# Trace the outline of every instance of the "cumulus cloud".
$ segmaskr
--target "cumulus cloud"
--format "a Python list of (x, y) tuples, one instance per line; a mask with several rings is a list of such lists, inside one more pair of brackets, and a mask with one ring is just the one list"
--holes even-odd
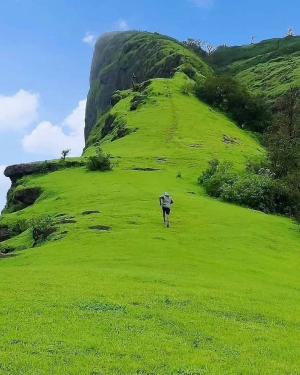
[(55, 157), (53, 158), (59, 157), (63, 149), (71, 149), (70, 156), (79, 156), (82, 152), (84, 145), (84, 132), (86, 100), (81, 100), (71, 114), (60, 124), (54, 125), (50, 122), (46, 121), (39, 123), (35, 129), (30, 134), (25, 136), (22, 141), (24, 150), (27, 152), (41, 155)]
[(7, 192), (10, 187), (10, 180), (4, 176), (4, 174), (5, 166), (0, 165), (0, 212), (1, 214), (1, 210), (4, 208), (6, 201), (5, 197)]
[(27, 127), (31, 124), (38, 119), (39, 95), (35, 93), (33, 93), (23, 90), (19, 90), (17, 93), (11, 96), (6, 96), (0, 95), (0, 131), (14, 130), (18, 130), (23, 129)]
[(94, 34), (87, 32), (85, 36), (82, 40), (83, 42), (92, 46), (94, 46), (94, 45), (96, 41), (96, 36)]
[(120, 31), (124, 31), (129, 30), (129, 26), (127, 21), (123, 19), (119, 19), (115, 24), (115, 29), (119, 30)]
[(208, 9), (212, 8), (214, 4), (214, 0), (187, 0), (191, 3), (195, 5), (200, 8), (203, 8)]

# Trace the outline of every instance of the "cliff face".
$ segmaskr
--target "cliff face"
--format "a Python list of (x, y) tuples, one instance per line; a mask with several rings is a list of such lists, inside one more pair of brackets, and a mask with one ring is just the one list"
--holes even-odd
[(112, 95), (116, 90), (125, 90), (130, 88), (132, 84), (132, 77), (135, 73), (137, 84), (152, 78), (169, 78), (173, 70), (183, 63), (191, 63), (201, 74), (206, 75), (210, 73), (210, 68), (197, 56), (192, 52), (185, 48), (182, 44), (171, 38), (157, 34), (134, 31), (127, 32), (118, 32), (106, 33), (99, 38), (96, 44), (93, 59), (90, 77), (90, 89), (88, 97), (86, 113), (85, 140), (87, 140), (92, 130), (100, 116), (109, 109)]

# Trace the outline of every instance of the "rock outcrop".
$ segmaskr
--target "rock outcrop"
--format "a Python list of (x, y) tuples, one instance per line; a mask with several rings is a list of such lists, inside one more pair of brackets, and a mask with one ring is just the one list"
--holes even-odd
[(3, 225), (1, 226), (0, 227), (0, 242), (2, 242), (8, 240), (10, 238), (10, 234), (8, 226), (4, 225)]
[[(24, 164), (20, 164), (9, 166), (5, 169), (4, 174), (7, 177), (12, 181), (12, 184), (14, 184), (20, 179), (25, 176), (40, 173), (48, 173), (57, 171), (60, 167), (59, 163), (55, 161), (46, 161), (44, 162), (28, 163)], [(86, 164), (82, 161), (70, 160), (66, 160), (64, 163), (64, 167), (68, 168), (82, 166)]]
[(14, 194), (14, 199), (22, 203), (27, 207), (34, 204), (37, 199), (38, 199), (42, 192), (43, 191), (39, 188), (34, 187), (30, 188), (26, 188), (21, 190), (16, 190)]

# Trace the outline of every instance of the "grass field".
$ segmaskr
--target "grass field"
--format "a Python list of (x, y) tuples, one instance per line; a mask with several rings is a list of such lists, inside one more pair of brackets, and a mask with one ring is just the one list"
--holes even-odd
[[(127, 125), (139, 128), (137, 132), (114, 142), (104, 139), (103, 148), (113, 154), (116, 165), (112, 172), (89, 172), (83, 167), (59, 171), (51, 174), (27, 178), (23, 185), (43, 187), (44, 193), (34, 205), (22, 211), (1, 217), (1, 222), (11, 222), (39, 215), (66, 213), (75, 217), (76, 223), (61, 226), (60, 231), (68, 231), (61, 240), (48, 242), (41, 247), (19, 251), (14, 258), (0, 259), (0, 374), (21, 375), (107, 375), (112, 374), (203, 375), (300, 375), (299, 331), (300, 327), (299, 251), (300, 236), (296, 224), (285, 218), (267, 215), (217, 201), (205, 196), (195, 181), (212, 155), (233, 161), (239, 169), (244, 163), (245, 156), (259, 155), (264, 151), (248, 134), (239, 129), (222, 115), (213, 111), (190, 95), (181, 95), (180, 90), (186, 79), (180, 73), (173, 80), (155, 80), (150, 88), (147, 103), (135, 112), (128, 111), (130, 98), (122, 100), (113, 110), (118, 116), (125, 116)], [(171, 218), (171, 229), (164, 228), (157, 197), (166, 190), (170, 192), (175, 202)], [(32, 243), (30, 233), (26, 232), (7, 243), (28, 247)], [(109, 232), (89, 230), (91, 225), (106, 225), (112, 228)], [(223, 134), (238, 139), (236, 144), (227, 144), (222, 141)], [(157, 167), (158, 171), (132, 171), (134, 167)], [(100, 214), (82, 216), (84, 210), (100, 210)], [(182, 178), (175, 177), (180, 170)], [(94, 151), (89, 148), (86, 156)]]

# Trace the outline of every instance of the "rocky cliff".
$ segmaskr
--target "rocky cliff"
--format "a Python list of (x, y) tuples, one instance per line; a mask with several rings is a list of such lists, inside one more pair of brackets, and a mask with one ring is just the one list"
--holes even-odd
[(189, 63), (193, 65), (199, 73), (206, 75), (210, 73), (210, 68), (197, 56), (176, 40), (169, 37), (150, 33), (134, 31), (128, 31), (126, 32), (113, 32), (102, 35), (98, 40), (95, 47), (90, 77), (90, 90), (88, 96), (86, 115), (85, 138), (87, 140), (93, 128), (102, 114), (108, 110), (110, 106), (112, 94), (117, 90), (125, 90), (131, 88), (133, 74), (135, 74), (137, 84), (152, 78), (169, 78), (173, 70), (182, 64)]

